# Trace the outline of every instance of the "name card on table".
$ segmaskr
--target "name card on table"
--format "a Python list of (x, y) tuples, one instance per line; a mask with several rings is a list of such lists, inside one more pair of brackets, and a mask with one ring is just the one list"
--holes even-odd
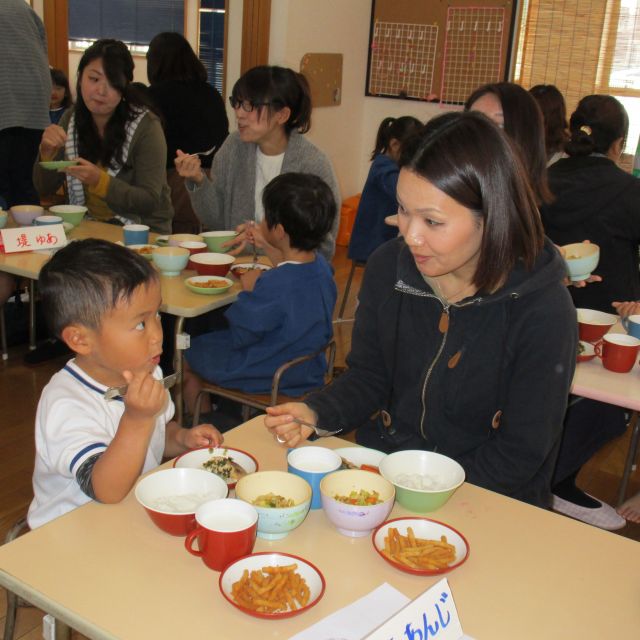
[(65, 246), (67, 242), (66, 235), (62, 224), (47, 225), (13, 228), (5, 228), (0, 233), (5, 253), (10, 253), (48, 249), (56, 249)]
[(445, 577), (412, 601), (368, 636), (366, 640), (427, 640), (432, 637), (441, 640), (460, 640), (464, 635), (450, 587)]

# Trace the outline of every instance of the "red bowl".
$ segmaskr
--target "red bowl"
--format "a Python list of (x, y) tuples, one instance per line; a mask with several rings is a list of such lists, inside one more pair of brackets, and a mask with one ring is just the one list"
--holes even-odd
[(189, 251), (190, 255), (194, 255), (194, 254), (207, 252), (207, 247), (206, 243), (202, 242), (194, 241), (184, 241), (179, 243), (179, 247), (185, 248)]
[(228, 492), (227, 484), (221, 478), (203, 470), (184, 468), (170, 468), (151, 473), (140, 480), (135, 489), (135, 496), (156, 526), (163, 531), (173, 536), (185, 536), (196, 527), (195, 514), (196, 509), (201, 503), (226, 497)]
[(188, 268), (195, 270), (199, 275), (216, 276), (222, 277), (226, 276), (235, 259), (234, 256), (222, 253), (213, 253), (205, 252), (203, 253), (192, 254), (189, 261)]
[(582, 309), (578, 308), (577, 312), (579, 332), (579, 339), (586, 342), (597, 342), (605, 335), (618, 320), (616, 315), (590, 309)]

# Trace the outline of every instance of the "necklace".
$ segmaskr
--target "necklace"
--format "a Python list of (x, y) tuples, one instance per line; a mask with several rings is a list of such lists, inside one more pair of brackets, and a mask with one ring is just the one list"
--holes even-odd
[(433, 278), (426, 277), (427, 281), (436, 292), (439, 298), (447, 303), (452, 302), (457, 302), (460, 296), (472, 287), (473, 287), (473, 282), (468, 283), (462, 288), (453, 294), (446, 296), (443, 292), (437, 280)]

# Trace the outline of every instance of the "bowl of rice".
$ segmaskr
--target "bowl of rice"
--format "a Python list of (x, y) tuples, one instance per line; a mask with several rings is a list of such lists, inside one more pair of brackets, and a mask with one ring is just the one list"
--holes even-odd
[(400, 505), (411, 511), (421, 513), (434, 511), (446, 503), (456, 490), (465, 481), (465, 473), (463, 467), (454, 460), (448, 457), (434, 452), (419, 450), (406, 450), (396, 452), (388, 455), (380, 461), (379, 468), (381, 475), (394, 485), (396, 492), (396, 499)]
[(196, 526), (195, 515), (196, 509), (205, 502), (225, 498), (228, 493), (227, 483), (219, 477), (204, 470), (188, 468), (170, 468), (151, 473), (140, 480), (135, 489), (135, 496), (156, 526), (166, 533), (177, 536), (185, 536)]

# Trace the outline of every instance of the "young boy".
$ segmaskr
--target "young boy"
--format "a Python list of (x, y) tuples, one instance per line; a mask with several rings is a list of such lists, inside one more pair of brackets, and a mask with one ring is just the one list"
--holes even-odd
[[(269, 244), (269, 254), (276, 267), (267, 271), (253, 269), (241, 276), (243, 290), (225, 314), (229, 327), (195, 337), (185, 355), (189, 369), (185, 376), (185, 397), (188, 407), (192, 409), (203, 378), (216, 384), (249, 392), (264, 393), (270, 391), (272, 377), (278, 367), (288, 360), (318, 350), (332, 338), (332, 316), (337, 294), (331, 267), (316, 250), (330, 230), (336, 213), (336, 204), (330, 189), (324, 181), (315, 175), (298, 173), (285, 173), (274, 178), (263, 190), (264, 218), (256, 228), (253, 240), (257, 245)], [(322, 356), (290, 369), (282, 376), (281, 387), (283, 393), (298, 395), (322, 385), (326, 368), (326, 358)]]
[[(163, 456), (172, 457), (194, 447), (219, 445), (222, 441), (221, 433), (207, 424), (184, 430), (171, 420), (175, 408), (161, 382), (162, 374), (158, 364), (162, 348), (162, 333), (159, 316), (161, 292), (158, 274), (146, 260), (126, 248), (100, 240), (75, 241), (57, 252), (43, 268), (39, 280), (39, 291), (53, 334), (65, 342), (76, 355), (50, 381), (42, 392), (36, 415), (36, 459), (33, 479), (34, 495), (28, 514), (29, 527), (35, 528), (93, 499), (105, 503), (119, 502), (127, 495), (140, 475), (161, 463)], [(106, 388), (128, 384), (126, 395), (105, 401)]]

